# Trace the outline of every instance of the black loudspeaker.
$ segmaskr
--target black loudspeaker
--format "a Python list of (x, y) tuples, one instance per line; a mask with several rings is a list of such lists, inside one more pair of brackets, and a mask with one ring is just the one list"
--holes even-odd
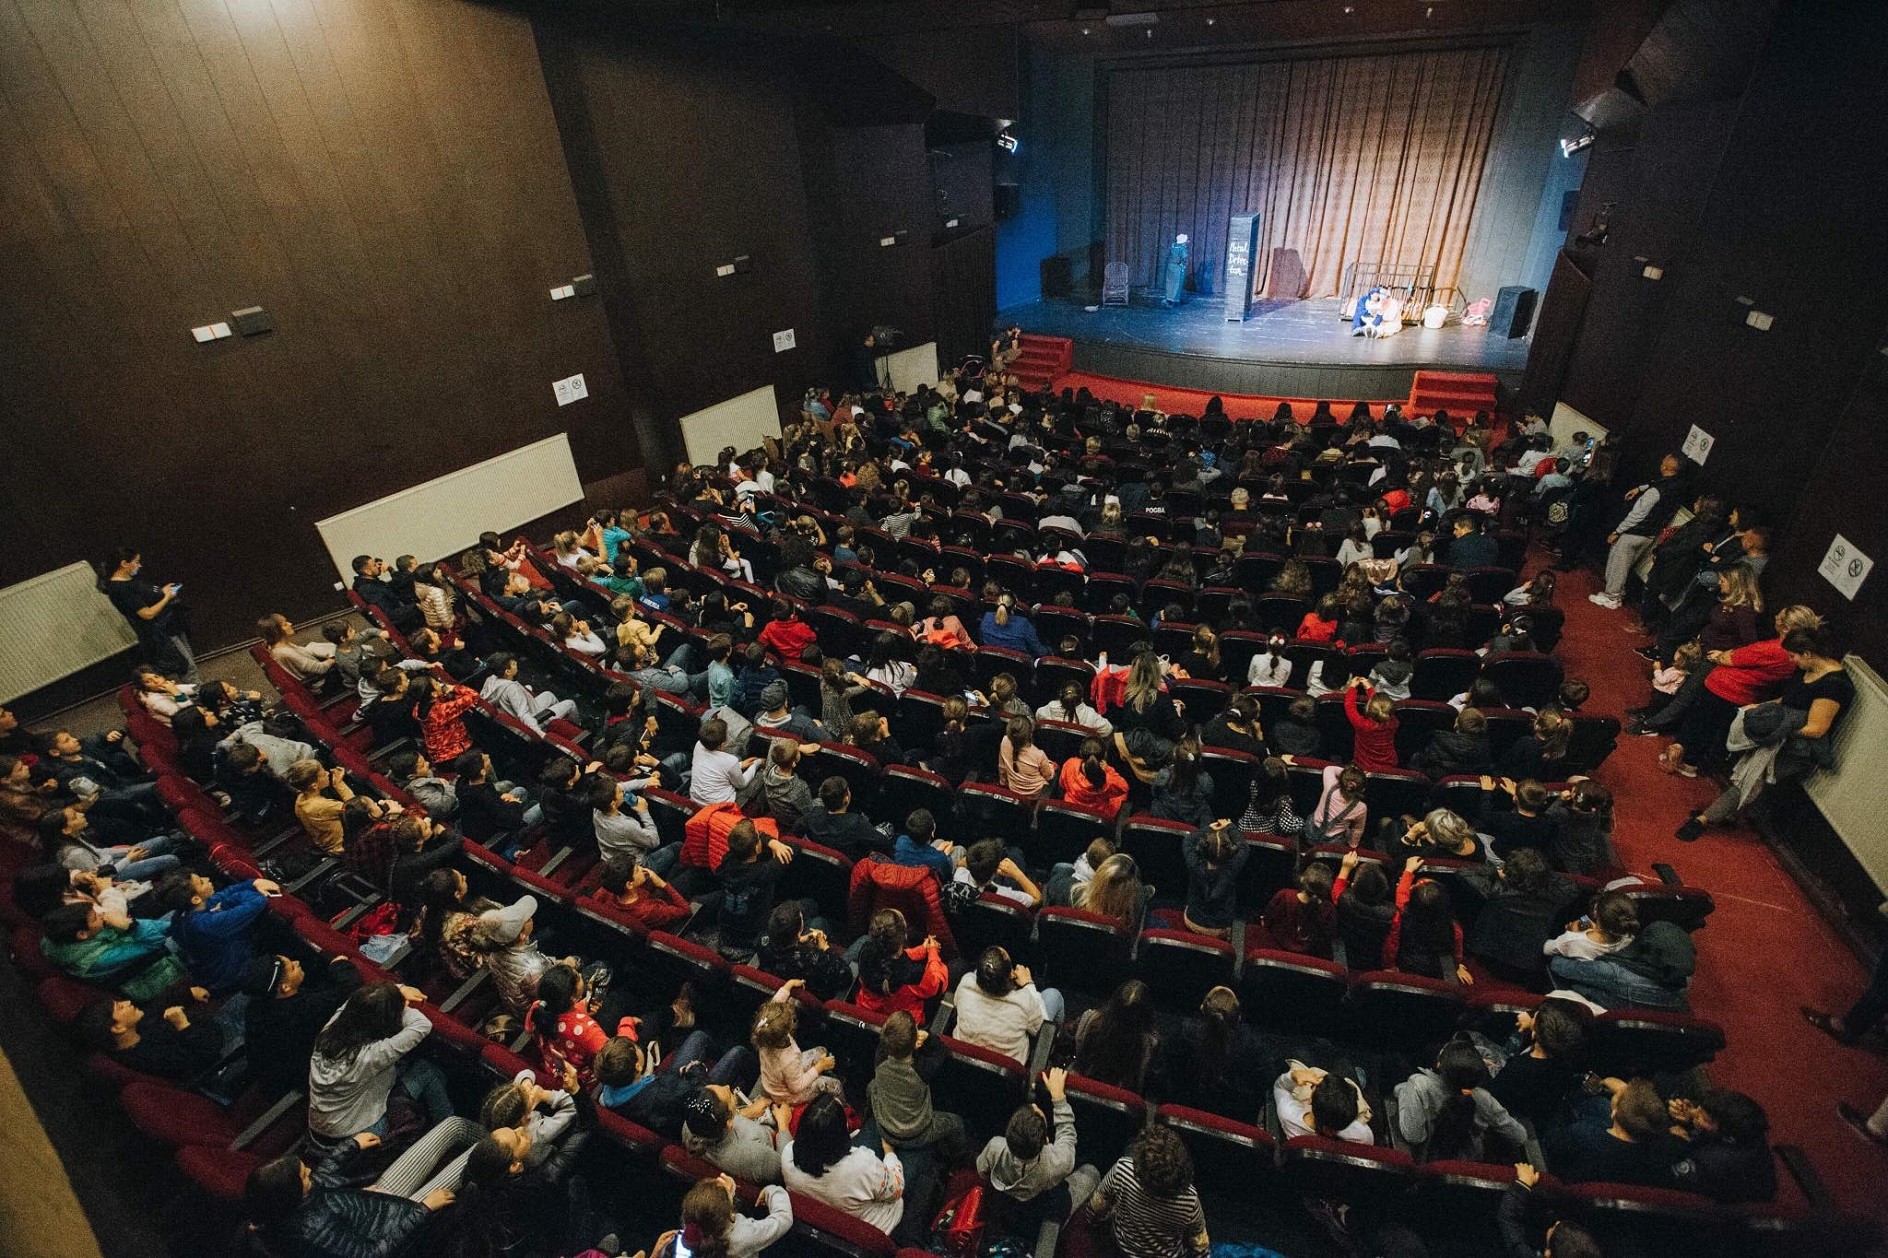
[(1072, 258), (1064, 254), (1057, 254), (1042, 259), (1039, 264), (1040, 285), (1043, 298), (1069, 298), (1073, 292)]
[(1020, 189), (1018, 184), (994, 184), (994, 200), (993, 204), (994, 216), (997, 221), (1006, 221), (1014, 217), (1020, 210)]
[(1537, 296), (1535, 289), (1519, 286), (1510, 286), (1499, 289), (1489, 324), (1489, 333), (1509, 339), (1525, 337), (1531, 324)]

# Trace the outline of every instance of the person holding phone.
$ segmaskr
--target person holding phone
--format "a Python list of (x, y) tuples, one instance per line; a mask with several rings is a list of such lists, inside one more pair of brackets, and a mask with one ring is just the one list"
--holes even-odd
[(123, 547), (113, 552), (106, 561), (99, 588), (125, 618), (137, 636), (150, 664), (169, 677), (193, 685), (201, 681), (185, 621), (185, 610), (179, 600), (184, 586), (176, 581), (160, 587), (141, 576), (142, 558), (137, 548)]

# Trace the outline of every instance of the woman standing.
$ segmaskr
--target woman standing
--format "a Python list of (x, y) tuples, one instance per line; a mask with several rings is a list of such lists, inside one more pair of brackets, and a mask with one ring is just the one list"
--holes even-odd
[(193, 685), (201, 680), (179, 597), (184, 586), (175, 582), (159, 587), (140, 576), (142, 564), (141, 552), (127, 546), (113, 552), (104, 565), (104, 575), (98, 586), (130, 625), (145, 652), (147, 662), (166, 674)]

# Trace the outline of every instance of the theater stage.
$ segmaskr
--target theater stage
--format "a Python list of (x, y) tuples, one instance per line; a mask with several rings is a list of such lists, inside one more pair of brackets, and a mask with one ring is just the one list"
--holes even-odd
[(1506, 390), (1519, 385), (1530, 341), (1490, 335), (1485, 328), (1413, 326), (1388, 339), (1350, 338), (1336, 299), (1255, 302), (1253, 316), (1243, 323), (1226, 322), (1219, 298), (1195, 298), (1172, 310), (1137, 299), (1133, 306), (1087, 309), (1077, 301), (1049, 300), (1016, 305), (999, 312), (998, 323), (1033, 333), (1072, 339), (1074, 371), (1215, 392), (1288, 397), (1385, 399), (1407, 397), (1418, 368), (1494, 373)]

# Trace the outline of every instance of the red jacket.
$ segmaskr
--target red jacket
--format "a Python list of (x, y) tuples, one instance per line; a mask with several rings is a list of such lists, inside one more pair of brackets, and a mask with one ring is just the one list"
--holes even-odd
[(1730, 653), (1730, 663), (1713, 668), (1702, 683), (1708, 691), (1729, 702), (1739, 705), (1754, 703), (1771, 697), (1777, 686), (1793, 674), (1795, 667), (1779, 639), (1773, 638), (1737, 648)]
[(1296, 637), (1303, 641), (1322, 643), (1331, 643), (1335, 641), (1339, 625), (1337, 619), (1325, 620), (1314, 611), (1306, 613), (1297, 630)]
[(1395, 741), (1399, 723), (1395, 718), (1380, 724), (1363, 713), (1360, 706), (1360, 688), (1351, 687), (1346, 690), (1345, 709), (1354, 732), (1352, 762), (1366, 772), (1390, 771), (1398, 768)]
[(776, 652), (787, 661), (798, 662), (806, 648), (817, 642), (817, 634), (813, 627), (798, 619), (782, 621), (770, 621), (763, 628), (758, 636), (759, 641)]
[[(1395, 899), (1396, 912), (1382, 949), (1384, 968), (1392, 970), (1400, 969), (1399, 961), (1404, 910), (1409, 902), (1416, 880), (1415, 871), (1406, 868), (1397, 885)], [(1452, 947), (1454, 963), (1458, 968), (1464, 963), (1463, 930), (1459, 923), (1452, 923)]]

